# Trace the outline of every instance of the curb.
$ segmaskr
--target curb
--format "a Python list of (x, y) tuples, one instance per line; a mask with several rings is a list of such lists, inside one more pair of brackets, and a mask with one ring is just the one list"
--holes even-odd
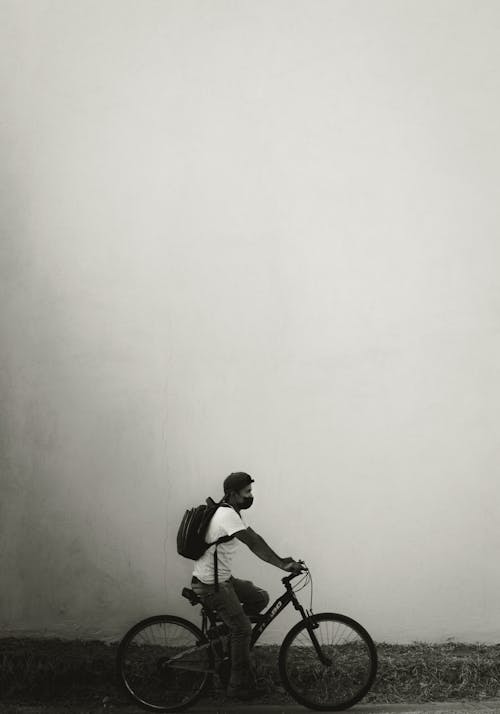
[[(500, 712), (500, 699), (494, 700), (472, 701), (421, 702), (390, 704), (358, 704), (347, 711), (366, 714), (381, 712), (404, 712), (408, 713), (433, 712), (468, 711)], [(232, 703), (228, 705), (207, 707), (195, 706), (190, 709), (199, 714), (225, 714), (225, 712), (237, 712), (241, 714), (257, 714), (264, 712), (271, 714), (287, 714), (287, 712), (306, 712), (311, 711), (298, 704), (291, 704), (287, 705), (258, 703), (240, 705)], [(137, 714), (131, 711), (127, 714)]]
[[(394, 713), (419, 714), (426, 712), (432, 714), (452, 712), (482, 712), (486, 714), (493, 712), (500, 713), (500, 699), (471, 701), (465, 700), (438, 702), (424, 702), (389, 704), (360, 704), (353, 707), (348, 711), (361, 714)], [(82, 704), (77, 703), (26, 705), (11, 703), (0, 703), (0, 711), (9, 714), (61, 714), (68, 712), (75, 714), (93, 714), (106, 710), (111, 714), (143, 714), (145, 710), (133, 704), (110, 705), (110, 706)], [(231, 703), (219, 706), (213, 705), (194, 705), (187, 710), (197, 714), (267, 714), (297, 714), (306, 713), (310, 710), (298, 704), (283, 705), (259, 703), (250, 704), (242, 703)]]

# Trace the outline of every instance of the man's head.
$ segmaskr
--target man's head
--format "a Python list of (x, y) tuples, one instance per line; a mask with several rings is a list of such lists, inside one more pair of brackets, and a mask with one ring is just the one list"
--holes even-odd
[(224, 496), (223, 500), (231, 505), (238, 511), (249, 508), (253, 504), (252, 487), (251, 485), (255, 480), (248, 474), (244, 472), (232, 472), (224, 481)]

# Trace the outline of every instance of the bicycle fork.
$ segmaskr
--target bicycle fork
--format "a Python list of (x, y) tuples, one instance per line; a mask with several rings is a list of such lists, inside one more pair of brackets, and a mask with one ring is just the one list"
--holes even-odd
[(332, 660), (324, 654), (313, 630), (317, 629), (319, 625), (314, 619), (313, 611), (309, 611), (309, 614), (306, 619), (306, 627), (309, 633), (311, 640), (320, 660), (323, 665), (328, 666), (332, 666)]
[(319, 626), (315, 620), (312, 610), (304, 609), (298, 600), (293, 595), (292, 600), (294, 608), (300, 612), (304, 621), (305, 621), (307, 630), (319, 659), (324, 666), (332, 666), (332, 660), (324, 654), (314, 632)]

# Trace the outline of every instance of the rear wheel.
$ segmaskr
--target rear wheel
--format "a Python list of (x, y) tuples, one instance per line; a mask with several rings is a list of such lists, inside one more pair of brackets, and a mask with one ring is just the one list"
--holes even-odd
[(150, 617), (138, 623), (127, 632), (120, 643), (117, 654), (117, 676), (130, 697), (143, 708), (159, 712), (179, 711), (186, 708), (195, 702), (205, 690), (214, 667), (214, 656), (207, 639), (203, 635), (200, 629), (190, 622), (178, 617), (165, 615)]
[(375, 646), (369, 634), (360, 624), (345, 616), (333, 613), (320, 613), (310, 616), (307, 621), (314, 626), (312, 631), (315, 636), (322, 653), (328, 662), (322, 662), (314, 646), (305, 621), (301, 621), (291, 629), (284, 640), (279, 652), (279, 670), (284, 687), (297, 702), (311, 709), (325, 711), (337, 711), (349, 708), (361, 700), (369, 690), (375, 678), (377, 669), (377, 655)]

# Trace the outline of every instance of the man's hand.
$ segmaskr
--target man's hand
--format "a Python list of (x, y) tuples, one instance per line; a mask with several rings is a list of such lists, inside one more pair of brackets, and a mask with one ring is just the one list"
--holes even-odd
[(291, 557), (287, 557), (282, 559), (282, 568), (289, 572), (293, 572), (300, 573), (303, 569), (303, 564), (296, 561)]

